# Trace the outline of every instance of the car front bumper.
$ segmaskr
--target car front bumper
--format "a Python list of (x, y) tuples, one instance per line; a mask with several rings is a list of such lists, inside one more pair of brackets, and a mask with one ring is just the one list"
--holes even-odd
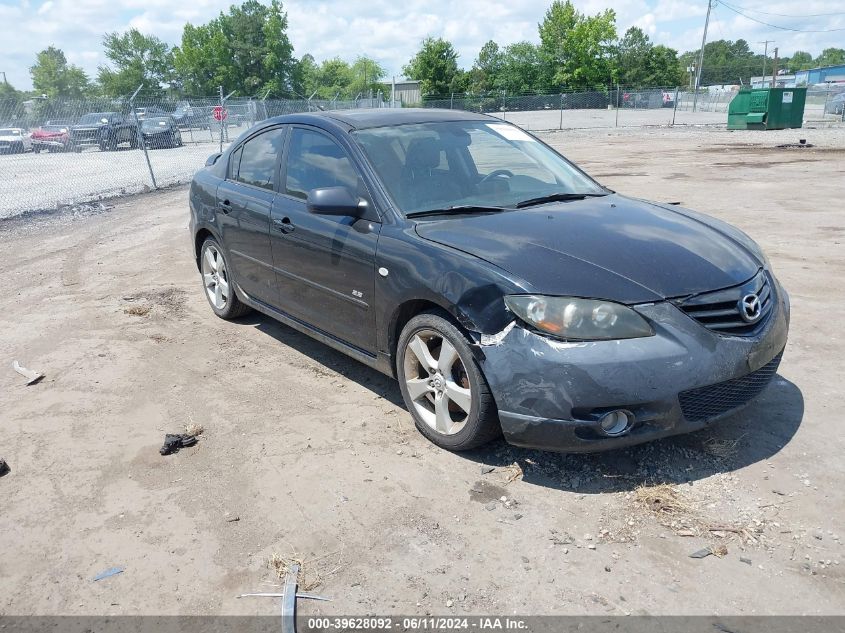
[[(635, 308), (652, 323), (656, 335), (645, 338), (589, 342), (560, 342), (517, 325), (496, 337), (483, 337), (478, 347), (481, 364), (498, 407), (501, 425), (506, 441), (518, 446), (566, 452), (590, 452), (622, 447), (699, 429), (736, 411), (762, 391), (775, 373), (787, 340), (790, 308), (787, 293), (776, 283), (776, 303), (762, 330), (755, 336), (726, 336), (705, 328), (667, 301)], [(628, 433), (611, 438), (600, 433), (599, 418), (607, 412), (622, 409), (634, 415), (635, 422)]]

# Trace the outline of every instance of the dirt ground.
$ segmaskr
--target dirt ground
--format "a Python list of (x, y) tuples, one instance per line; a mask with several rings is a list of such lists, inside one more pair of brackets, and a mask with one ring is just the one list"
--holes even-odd
[[(452, 454), (433, 447), (414, 430), (395, 382), (265, 317), (253, 316), (231, 324), (212, 315), (188, 249), (186, 188), (131, 198), (98, 215), (59, 215), (0, 223), (0, 271), (6, 290), (0, 297), (0, 454), (12, 469), (0, 482), (0, 614), (278, 614), (277, 601), (234, 598), (244, 591), (271, 591), (278, 578), (270, 560), (304, 562), (302, 585), (334, 601), (299, 603), (301, 614), (845, 614), (845, 436), (842, 432), (843, 337), (838, 325), (845, 308), (845, 204), (845, 135), (836, 130), (741, 133), (677, 128), (555, 133), (545, 137), (607, 185), (625, 194), (682, 203), (737, 224), (762, 243), (793, 302), (792, 332), (779, 374), (753, 407), (703, 432), (602, 455), (560, 455), (512, 448), (500, 441), (474, 453)], [(181, 432), (191, 422), (205, 427), (197, 446), (163, 458), (158, 451), (166, 432)], [(47, 376), (33, 387), (10, 368), (13, 358)], [(801, 136), (818, 147), (804, 150), (775, 149)], [(126, 570), (95, 583), (94, 575), (117, 565)], [(694, 559), (690, 554), (707, 546), (723, 554)]]

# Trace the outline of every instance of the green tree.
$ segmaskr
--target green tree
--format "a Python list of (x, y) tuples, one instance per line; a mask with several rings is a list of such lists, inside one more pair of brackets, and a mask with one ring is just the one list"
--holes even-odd
[(155, 35), (145, 35), (133, 27), (122, 34), (114, 32), (105, 35), (103, 41), (106, 56), (112, 66), (100, 66), (98, 72), (98, 81), (104, 93), (109, 96), (123, 96), (132, 94), (142, 83), (146, 93), (159, 93), (174, 80), (172, 56), (169, 46)]
[[(4, 106), (11, 103), (16, 103), (21, 100), (22, 96), (20, 92), (13, 87), (8, 81), (0, 82), (0, 102), (2, 102)], [(0, 116), (0, 120), (4, 117)]]
[(419, 51), (403, 68), (403, 72), (408, 78), (421, 81), (421, 90), (424, 95), (442, 95), (449, 94), (457, 86), (453, 83), (458, 75), (457, 53), (451, 43), (440, 38), (427, 37), (422, 43)]
[(483, 93), (494, 89), (501, 69), (502, 61), (502, 53), (497, 43), (489, 39), (481, 48), (472, 68), (469, 72), (469, 89), (474, 92), (479, 93)]
[(808, 69), (813, 66), (813, 57), (809, 52), (803, 51), (796, 51), (789, 60), (786, 66), (791, 73), (794, 73), (800, 70)]
[(294, 59), (292, 46), (287, 35), (288, 19), (281, 2), (274, 0), (267, 6), (255, 0), (248, 0), (241, 5), (232, 5), (227, 13), (222, 13), (205, 25), (195, 26), (188, 24), (184, 28), (181, 43), (173, 52), (175, 69), (185, 91), (197, 95), (215, 94), (221, 84), (226, 91), (246, 96), (269, 92), (276, 97), (289, 96), (304, 80), (302, 63)]
[(607, 85), (614, 79), (616, 58), (615, 51), (616, 36), (615, 13), (611, 8), (594, 16), (587, 16), (578, 12), (570, 0), (555, 0), (547, 11), (543, 20), (539, 25), (540, 45), (540, 55), (543, 67), (543, 81), (545, 89), (562, 87), (582, 89)]
[(542, 87), (542, 67), (538, 47), (530, 42), (522, 41), (508, 46), (502, 51), (499, 71), (494, 84), (497, 89), (504, 90), (508, 93), (521, 93), (535, 91)]
[(839, 48), (828, 48), (823, 50), (821, 54), (815, 59), (815, 66), (829, 66), (845, 64), (845, 49)]
[(685, 73), (679, 65), (678, 54), (676, 50), (662, 45), (656, 45), (650, 49), (647, 61), (647, 72), (643, 85), (669, 87), (682, 85), (685, 81)]
[[(704, 49), (704, 61), (701, 76), (700, 85), (704, 86), (716, 84), (729, 84), (750, 83), (750, 76), (759, 76), (763, 68), (763, 56), (752, 52), (744, 39), (734, 41), (724, 40), (717, 40), (707, 43)], [(679, 65), (683, 71), (688, 66), (694, 66), (698, 64), (698, 50), (686, 52), (679, 57)], [(772, 65), (770, 60), (766, 65), (767, 73), (771, 73)]]
[(92, 88), (88, 77), (80, 67), (68, 64), (66, 57), (62, 50), (55, 47), (50, 46), (37, 54), (35, 63), (30, 69), (34, 92), (40, 95), (46, 95), (50, 98), (63, 97), (74, 99), (79, 99), (90, 94)]
[(617, 81), (624, 86), (637, 87), (645, 85), (647, 74), (648, 58), (653, 48), (652, 44), (648, 36), (638, 27), (630, 27), (618, 43), (617, 52), (617, 66), (618, 70)]
[(375, 96), (379, 90), (383, 90), (383, 86), (380, 81), (386, 76), (386, 70), (379, 63), (372, 59), (365, 56), (359, 56), (353, 64), (351, 68), (351, 80), (349, 84), (346, 88), (346, 92), (350, 97), (355, 97), (360, 94), (366, 97), (371, 94)]

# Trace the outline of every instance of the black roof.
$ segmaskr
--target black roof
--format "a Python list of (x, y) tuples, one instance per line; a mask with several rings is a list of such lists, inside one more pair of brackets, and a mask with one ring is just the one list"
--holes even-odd
[(376, 109), (354, 109), (329, 111), (318, 113), (313, 113), (345, 123), (354, 129), (361, 129), (408, 124), (453, 121), (480, 120), (499, 120), (487, 115), (457, 110), (418, 108), (378, 108)]

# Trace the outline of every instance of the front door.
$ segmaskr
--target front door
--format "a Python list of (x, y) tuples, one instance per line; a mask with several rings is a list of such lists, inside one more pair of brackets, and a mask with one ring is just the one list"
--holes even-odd
[(362, 218), (329, 216), (310, 213), (305, 205), (308, 192), (316, 188), (345, 186), (366, 200), (368, 195), (356, 167), (343, 147), (326, 133), (308, 127), (293, 127), (291, 131), (279, 194), (273, 206), (270, 235), (281, 306), (284, 311), (312, 326), (366, 352), (375, 353), (374, 280), (375, 253), (381, 225), (370, 206), (372, 215)]
[(251, 137), (231, 154), (227, 178), (217, 187), (217, 216), (223, 244), (228, 253), (235, 283), (251, 297), (275, 306), (277, 294), (269, 235), (270, 215), (274, 201), (279, 162), (284, 143), (284, 128), (274, 128)]

